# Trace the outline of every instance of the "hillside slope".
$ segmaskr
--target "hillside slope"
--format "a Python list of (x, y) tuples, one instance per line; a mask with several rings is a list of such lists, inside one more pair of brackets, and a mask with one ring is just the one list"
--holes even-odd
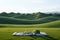
[(30, 25), (26, 24), (27, 25), (21, 24), (0, 24), (0, 28), (4, 27), (4, 28), (8, 27), (6, 28), (60, 28), (60, 20), (56, 20), (56, 21), (46, 23), (40, 24), (34, 24)]
[(60, 27), (60, 20), (56, 20), (56, 21), (46, 23), (42, 24), (37, 24), (37, 27), (41, 27), (48, 28), (56, 28)]
[(60, 20), (60, 18), (58, 17), (51, 16), (47, 17), (34, 20), (21, 19), (10, 17), (6, 17), (0, 16), (0, 24), (38, 24), (50, 22), (58, 20)]

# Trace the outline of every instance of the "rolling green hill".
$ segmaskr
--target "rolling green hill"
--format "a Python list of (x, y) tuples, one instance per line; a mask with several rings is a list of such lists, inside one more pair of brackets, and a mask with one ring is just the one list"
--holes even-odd
[(38, 24), (50, 22), (58, 20), (60, 20), (60, 18), (58, 17), (51, 16), (42, 18), (37, 19), (33, 20), (21, 19), (10, 17), (8, 17), (0, 16), (0, 24)]
[(32, 25), (28, 24), (30, 25), (26, 24), (27, 25), (23, 24), (0, 24), (0, 28), (4, 27), (4, 28), (8, 27), (9, 28), (60, 28), (60, 20), (56, 20), (56, 21), (46, 23), (40, 24), (30, 24)]
[[(60, 27), (59, 23), (60, 24), (60, 21), (57, 20), (60, 20), (60, 14), (45, 14), (45, 13), (38, 12), (38, 13), (33, 13), (33, 14), (20, 14), (20, 13), (13, 13), (12, 11), (11, 13), (6, 13), (4, 12), (0, 14), (0, 24), (2, 24), (2, 25), (0, 25), (0, 27), (4, 27), (5, 26), (5, 27), (13, 27), (14, 26), (14, 27)], [(9, 24), (13, 24), (13, 25), (9, 25)], [(17, 25), (15, 25), (16, 23)], [(8, 26), (6, 26), (7, 24)], [(24, 24), (22, 25), (22, 24)], [(3, 26), (3, 25), (5, 25)], [(19, 26), (18, 26), (19, 25)]]
[(38, 27), (49, 28), (60, 28), (60, 20), (56, 20), (56, 21), (46, 23), (42, 24), (38, 24), (37, 23)]
[[(0, 40), (60, 40), (60, 14), (46, 14), (42, 13), (38, 12), (40, 13), (27, 14), (14, 13), (12, 12), (8, 14), (9, 13), (4, 12), (0, 14)], [(42, 36), (44, 37), (38, 36), (12, 36), (12, 33), (17, 32), (21, 32), (28, 31), (32, 32), (34, 30), (39, 30), (48, 34), (48, 36), (46, 37)], [(57, 35), (57, 33), (58, 33), (58, 34)]]

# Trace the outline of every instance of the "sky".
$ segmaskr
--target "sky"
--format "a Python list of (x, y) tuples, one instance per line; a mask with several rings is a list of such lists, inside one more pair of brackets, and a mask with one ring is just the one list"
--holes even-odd
[(26, 13), (39, 12), (46, 12), (59, 11), (60, 13), (60, 0), (0, 0), (0, 12), (15, 12)]

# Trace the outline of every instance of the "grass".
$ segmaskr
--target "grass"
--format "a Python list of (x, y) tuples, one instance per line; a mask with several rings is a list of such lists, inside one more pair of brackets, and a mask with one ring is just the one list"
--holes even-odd
[(0, 16), (0, 24), (37, 24), (46, 23), (58, 20), (60, 20), (60, 18), (59, 17), (51, 16), (42, 18), (31, 20), (26, 19), (22, 19), (11, 17)]
[(51, 22), (40, 24), (24, 24), (26, 25), (22, 24), (0, 24), (0, 28), (60, 28), (60, 20), (55, 21)]
[(15, 32), (19, 32), (23, 31), (21, 32), (27, 31), (31, 31), (32, 33), (33, 30), (37, 30), (37, 29), (41, 31), (46, 32), (49, 36), (53, 37), (50, 39), (52, 40), (52, 38), (54, 38), (60, 40), (60, 28), (0, 28), (0, 40), (48, 40), (48, 38), (40, 37), (38, 37), (34, 36), (36, 37), (30, 36), (12, 36), (12, 33)]

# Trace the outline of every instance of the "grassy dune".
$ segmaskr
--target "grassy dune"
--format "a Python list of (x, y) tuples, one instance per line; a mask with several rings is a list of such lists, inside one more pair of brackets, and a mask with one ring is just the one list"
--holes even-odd
[[(0, 40), (57, 40), (55, 39), (60, 40), (60, 28), (0, 28)], [(36, 36), (12, 36), (12, 33), (18, 31), (16, 32), (20, 32), (23, 31), (21, 32), (26, 31), (31, 31), (32, 33), (33, 30), (37, 30), (35, 29), (39, 29), (39, 30), (47, 33), (51, 38), (46, 37), (42, 37), (38, 36), (40, 37)]]

